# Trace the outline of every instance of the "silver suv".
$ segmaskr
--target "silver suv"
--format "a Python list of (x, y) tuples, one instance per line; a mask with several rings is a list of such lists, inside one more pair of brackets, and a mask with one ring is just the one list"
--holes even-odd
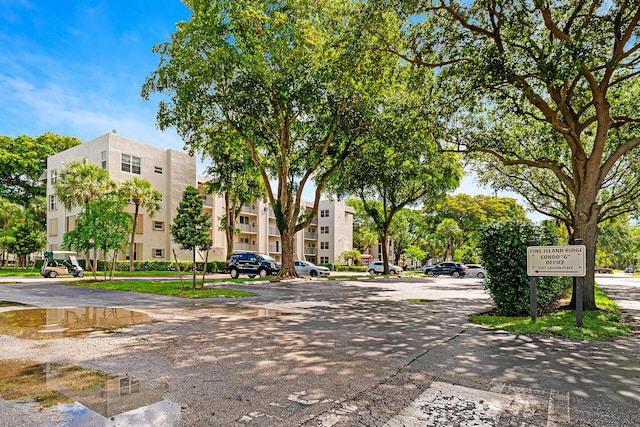
[[(376, 261), (378, 262), (373, 262), (369, 264), (368, 272), (372, 275), (375, 274), (384, 274), (384, 263), (380, 261)], [(399, 274), (403, 271), (401, 267), (393, 265), (394, 264), (389, 264), (389, 270), (390, 274)]]
[(241, 274), (246, 274), (251, 278), (256, 276), (265, 277), (278, 274), (282, 265), (269, 255), (253, 253), (237, 253), (232, 255), (225, 263), (225, 271), (229, 273), (232, 278), (236, 278)]

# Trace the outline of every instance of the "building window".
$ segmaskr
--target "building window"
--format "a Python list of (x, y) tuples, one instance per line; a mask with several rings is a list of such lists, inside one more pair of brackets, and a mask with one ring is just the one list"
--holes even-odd
[(320, 242), (320, 249), (329, 249), (329, 242), (327, 241), (322, 241), (324, 242)]
[(329, 234), (329, 226), (321, 226), (320, 229), (320, 234)]
[(72, 216), (67, 216), (65, 220), (66, 228), (65, 227), (66, 232), (68, 232), (74, 230), (76, 227), (76, 216), (74, 215), (70, 215)]
[(249, 224), (249, 217), (247, 216), (240, 216), (239, 219), (240, 224)]
[(328, 264), (329, 262), (329, 257), (321, 256), (320, 259), (320, 263), (323, 264)]
[(154, 172), (157, 174), (163, 174), (163, 168), (158, 166), (154, 166)]
[(143, 234), (143, 214), (139, 214), (137, 215), (136, 228), (136, 234)]
[(162, 221), (154, 221), (153, 224), (153, 229), (157, 231), (164, 231), (164, 222)]
[(121, 170), (125, 172), (129, 172), (135, 174), (141, 174), (141, 158), (133, 156), (126, 154), (121, 154)]
[(57, 169), (52, 169), (50, 172), (50, 182), (52, 185), (56, 183), (57, 181)]
[(164, 256), (164, 249), (153, 249), (153, 257), (156, 258), (163, 258)]
[(50, 195), (49, 198), (49, 210), (52, 211), (53, 211), (57, 210), (57, 196), (55, 195)]
[(328, 218), (329, 216), (329, 210), (327, 209), (325, 210), (321, 210), (321, 217), (324, 218)]
[(106, 151), (102, 151), (101, 154), (101, 166), (103, 169), (107, 169), (107, 153)]
[(57, 236), (58, 234), (58, 220), (57, 218), (53, 218), (48, 220), (48, 235), (51, 236)]

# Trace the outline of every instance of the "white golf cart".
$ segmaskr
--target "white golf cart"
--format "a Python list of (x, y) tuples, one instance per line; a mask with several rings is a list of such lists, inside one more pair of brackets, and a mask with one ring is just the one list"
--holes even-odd
[[(40, 270), (42, 277), (54, 278), (62, 274), (70, 274), (74, 277), (80, 278), (84, 277), (84, 270), (79, 265), (76, 256), (76, 252), (66, 251), (48, 251), (44, 253), (44, 261)], [(58, 256), (57, 261), (54, 255)]]

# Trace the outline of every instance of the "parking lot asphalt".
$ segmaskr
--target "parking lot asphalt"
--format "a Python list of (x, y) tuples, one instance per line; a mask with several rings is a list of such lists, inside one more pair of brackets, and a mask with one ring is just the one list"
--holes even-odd
[[(561, 338), (521, 336), (469, 324), (468, 315), (488, 310), (492, 304), (479, 279), (393, 277), (370, 279), (355, 277), (337, 281), (323, 280), (223, 285), (253, 291), (257, 296), (243, 299), (204, 299), (198, 300), (70, 287), (43, 279), (0, 285), (0, 299), (43, 307), (126, 307), (149, 314), (159, 322), (122, 329), (113, 334), (95, 333), (82, 337), (35, 341), (0, 335), (0, 359), (72, 364), (147, 381), (152, 389), (161, 391), (163, 401), (105, 418), (92, 414), (97, 425), (274, 426), (395, 426), (457, 425), (462, 426), (640, 426), (640, 338), (637, 328), (633, 335), (607, 342), (586, 342)], [(86, 425), (89, 415), (58, 409), (38, 410), (0, 399), (0, 425)], [(600, 286), (618, 301), (631, 321), (639, 320), (640, 285), (613, 281)]]

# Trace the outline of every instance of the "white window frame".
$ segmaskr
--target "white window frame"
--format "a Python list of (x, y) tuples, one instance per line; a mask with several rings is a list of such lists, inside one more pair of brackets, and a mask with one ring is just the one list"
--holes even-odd
[(121, 153), (121, 171), (141, 175), (141, 158), (127, 154)]

